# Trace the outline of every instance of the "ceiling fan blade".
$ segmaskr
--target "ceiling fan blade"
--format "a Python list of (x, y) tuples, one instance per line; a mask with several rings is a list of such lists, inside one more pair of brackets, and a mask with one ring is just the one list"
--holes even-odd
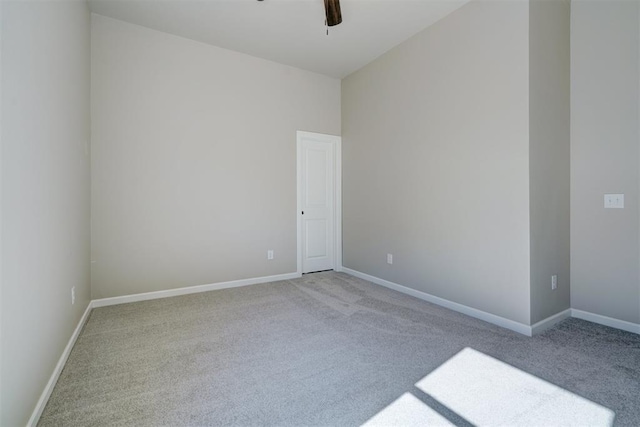
[(327, 26), (334, 26), (340, 24), (342, 20), (340, 7), (339, 0), (324, 0), (326, 15)]

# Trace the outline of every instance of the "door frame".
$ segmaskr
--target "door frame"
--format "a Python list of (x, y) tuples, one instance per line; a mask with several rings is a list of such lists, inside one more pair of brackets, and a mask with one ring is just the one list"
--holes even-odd
[(330, 143), (334, 145), (334, 228), (335, 233), (334, 240), (334, 271), (342, 271), (342, 191), (342, 155), (341, 150), (342, 144), (342, 140), (341, 136), (330, 135), (303, 131), (296, 131), (297, 175), (297, 210), (296, 214), (297, 222), (297, 275), (302, 276), (302, 213), (302, 138), (308, 138), (313, 139), (319, 142)]

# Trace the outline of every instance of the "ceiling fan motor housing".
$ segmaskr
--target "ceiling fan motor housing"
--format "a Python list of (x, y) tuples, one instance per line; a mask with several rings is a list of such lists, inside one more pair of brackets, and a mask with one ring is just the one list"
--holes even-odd
[(334, 26), (340, 24), (342, 20), (340, 7), (339, 0), (324, 0), (326, 14), (326, 18), (327, 26)]

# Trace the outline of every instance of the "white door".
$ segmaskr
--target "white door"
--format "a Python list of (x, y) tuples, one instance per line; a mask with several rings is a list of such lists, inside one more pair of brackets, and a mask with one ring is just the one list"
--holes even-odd
[(298, 142), (300, 175), (301, 199), (300, 207), (302, 256), (302, 273), (306, 273), (326, 270), (335, 269), (335, 212), (336, 207), (335, 198), (335, 148), (334, 137), (300, 132), (298, 136)]

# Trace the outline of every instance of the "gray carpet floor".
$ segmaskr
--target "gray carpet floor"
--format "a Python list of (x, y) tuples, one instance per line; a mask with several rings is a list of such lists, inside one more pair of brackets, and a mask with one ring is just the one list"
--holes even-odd
[[(299, 279), (94, 309), (74, 347), (41, 418), (39, 426), (94, 426), (309, 425), (350, 426), (376, 421), (380, 424), (404, 424), (412, 406), (436, 415), (427, 423), (457, 425), (510, 425), (501, 415), (518, 406), (519, 393), (535, 393), (527, 381), (531, 380), (581, 398), (588, 405), (607, 408), (615, 413), (613, 425), (640, 426), (640, 336), (576, 319), (568, 319), (540, 335), (530, 338), (341, 273), (328, 272), (306, 275)], [(519, 413), (521, 424), (565, 425), (561, 418), (529, 418), (540, 410)], [(503, 362), (523, 381), (522, 386), (508, 374), (502, 375), (491, 357)], [(386, 409), (409, 403), (399, 417), (384, 418)], [(488, 388), (476, 387), (482, 376), (498, 377)], [(580, 405), (575, 406), (571, 397), (564, 405), (584, 414)], [(494, 407), (493, 389), (505, 407)], [(472, 358), (486, 356), (476, 369)], [(439, 388), (448, 388), (448, 396), (439, 397)], [(423, 383), (431, 387), (432, 393), (420, 388)], [(474, 418), (480, 406), (485, 414)]]

